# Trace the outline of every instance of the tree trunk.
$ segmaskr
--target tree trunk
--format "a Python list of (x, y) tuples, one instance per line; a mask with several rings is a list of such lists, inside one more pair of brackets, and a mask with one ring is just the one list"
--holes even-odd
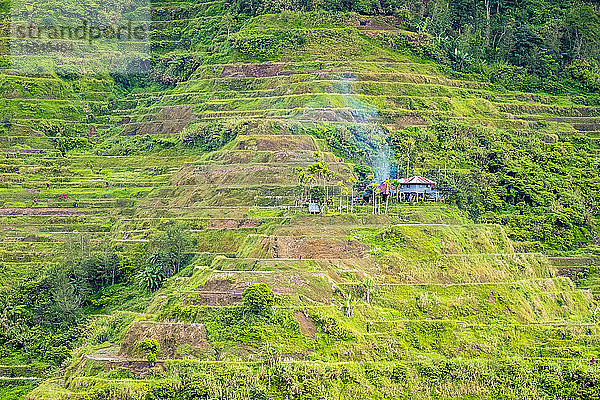
[(372, 193), (372, 197), (373, 209), (372, 214), (375, 215), (376, 205), (375, 188), (373, 188)]
[(386, 216), (388, 212), (388, 207), (389, 199), (390, 195), (389, 194), (386, 198), (385, 212)]
[(490, 41), (490, 29), (491, 9), (491, 0), (485, 0), (486, 16), (486, 23), (485, 40), (485, 44), (489, 47)]

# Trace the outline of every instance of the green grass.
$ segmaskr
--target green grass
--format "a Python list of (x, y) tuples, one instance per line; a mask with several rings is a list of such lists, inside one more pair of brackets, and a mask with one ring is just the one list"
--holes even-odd
[[(170, 392), (205, 388), (209, 398), (252, 399), (326, 398), (385, 399), (432, 398), (594, 398), (598, 390), (598, 374), (588, 359), (598, 356), (598, 268), (585, 263), (581, 280), (555, 277), (560, 266), (541, 253), (549, 247), (564, 255), (557, 242), (589, 239), (597, 219), (594, 171), (597, 158), (582, 128), (591, 129), (599, 118), (597, 94), (555, 95), (510, 91), (475, 77), (449, 72), (446, 66), (400, 52), (357, 29), (360, 16), (351, 13), (289, 12), (240, 18), (228, 37), (219, 24), (228, 4), (219, 1), (201, 5), (190, 1), (168, 4), (153, 2), (155, 81), (133, 77), (124, 86), (107, 75), (69, 77), (0, 74), (1, 110), (0, 149), (44, 149), (42, 154), (19, 153), (0, 162), (0, 206), (25, 208), (0, 217), (0, 257), (3, 289), (21, 287), (76, 257), (69, 241), (88, 240), (95, 256), (107, 239), (113, 243), (127, 279), (101, 289), (83, 305), (77, 336), (67, 342), (71, 356), (58, 374), (42, 383), (0, 382), (0, 397), (39, 399), (96, 399), (171, 398)], [(373, 215), (371, 205), (355, 204), (355, 215), (333, 208), (331, 215), (308, 215), (303, 207), (293, 207), (302, 191), (296, 169), (322, 160), (338, 173), (330, 185), (349, 177), (354, 163), (367, 160), (373, 154), (365, 143), (380, 127), (397, 154), (395, 162), (404, 169), (407, 140), (412, 138), (411, 173), (438, 177), (460, 173), (455, 193), (473, 195), (474, 187), (461, 187), (471, 173), (477, 186), (489, 189), (478, 198), (457, 196), (444, 204), (390, 204), (387, 215)], [(141, 367), (136, 376), (103, 360), (92, 361), (84, 355), (114, 354), (133, 321), (204, 324), (209, 349), (197, 359), (170, 359), (155, 368)], [(152, 251), (145, 246), (174, 224), (182, 224), (196, 243), (189, 255), (189, 265), (152, 294), (139, 286), (138, 275)], [(278, 294), (271, 314), (254, 315), (239, 304), (239, 293), (247, 284), (265, 282)], [(223, 280), (225, 304), (205, 305), (207, 288)], [(1, 348), (3, 360), (28, 363), (17, 345)], [(47, 329), (50, 338), (66, 329), (59, 325)], [(473, 224), (473, 208), (486, 212)], [(365, 298), (367, 279), (371, 279), (370, 303)], [(281, 67), (236, 64), (282, 63)], [(314, 330), (302, 334), (301, 320)], [(171, 22), (172, 15), (187, 19)]]

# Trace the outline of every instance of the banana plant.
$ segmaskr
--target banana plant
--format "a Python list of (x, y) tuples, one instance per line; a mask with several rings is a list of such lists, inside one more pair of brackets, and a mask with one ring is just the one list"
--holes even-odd
[(345, 309), (345, 313), (346, 317), (351, 317), (353, 316), (354, 308), (354, 304), (351, 291), (347, 291), (344, 295)]

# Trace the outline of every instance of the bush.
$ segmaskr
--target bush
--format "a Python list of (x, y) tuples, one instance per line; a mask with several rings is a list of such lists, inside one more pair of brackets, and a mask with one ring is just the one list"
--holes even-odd
[(209, 399), (209, 391), (207, 387), (203, 386), (198, 382), (190, 381), (185, 384), (183, 389), (179, 393), (178, 399), (179, 397), (183, 400), (194, 400)]
[(243, 304), (245, 308), (254, 313), (263, 313), (271, 310), (271, 309), (274, 304), (275, 296), (273, 291), (264, 283), (260, 283), (256, 284), (251, 284), (244, 292), (242, 296)]
[(252, 387), (249, 391), (249, 398), (252, 400), (268, 400), (269, 397), (265, 389), (256, 387)]
[(157, 340), (155, 339), (146, 338), (138, 343), (138, 347), (141, 351), (145, 353), (147, 360), (151, 362), (157, 362), (157, 355), (160, 350), (160, 346)]
[(173, 386), (170, 382), (157, 382), (151, 384), (147, 393), (146, 392), (145, 400), (164, 400), (175, 399), (176, 392)]
[(148, 264), (140, 273), (139, 278), (141, 287), (146, 289), (150, 291), (156, 291), (161, 287), (165, 277), (162, 266), (159, 262), (154, 262), (154, 257)]
[(122, 367), (118, 367), (109, 371), (105, 376), (109, 379), (136, 379), (136, 375), (130, 370), (126, 368)]
[(57, 365), (61, 365), (63, 361), (64, 361), (70, 357), (70, 351), (66, 346), (62, 345), (60, 346), (50, 346), (46, 352), (45, 359), (51, 361)]

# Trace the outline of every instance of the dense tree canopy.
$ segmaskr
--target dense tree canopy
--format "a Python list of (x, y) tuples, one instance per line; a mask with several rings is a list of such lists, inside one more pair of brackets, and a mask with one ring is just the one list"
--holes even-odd
[(516, 89), (541, 90), (556, 92), (575, 88), (600, 92), (600, 15), (598, 2), (577, 0), (521, 0), (300, 0), (288, 1), (236, 0), (233, 6), (235, 12), (252, 15), (273, 13), (285, 10), (306, 10), (353, 11), (360, 14), (389, 16), (395, 18), (395, 22), (409, 31), (419, 33), (424, 38), (412, 41), (416, 52), (449, 64), (460, 71), (481, 73), (492, 80)]

